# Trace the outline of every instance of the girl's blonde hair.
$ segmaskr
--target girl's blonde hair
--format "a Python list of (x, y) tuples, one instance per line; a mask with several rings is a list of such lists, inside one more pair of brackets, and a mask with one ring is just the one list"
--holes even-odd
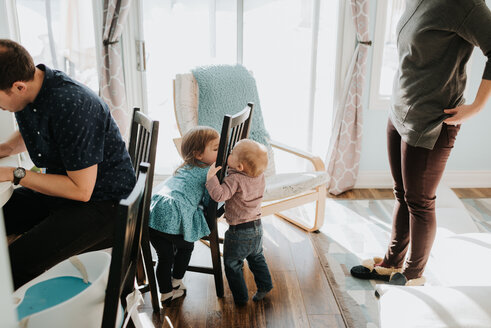
[(193, 166), (204, 167), (208, 164), (201, 163), (196, 157), (204, 152), (206, 147), (209, 142), (218, 138), (219, 138), (219, 133), (214, 129), (210, 127), (206, 126), (197, 126), (192, 128), (183, 136), (181, 146), (181, 155), (184, 162), (176, 169), (175, 173), (180, 169), (187, 165)]

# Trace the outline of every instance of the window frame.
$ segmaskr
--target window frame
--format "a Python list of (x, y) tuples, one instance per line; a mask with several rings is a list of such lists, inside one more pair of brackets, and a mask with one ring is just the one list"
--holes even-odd
[(390, 96), (384, 96), (379, 93), (382, 68), (383, 55), (385, 44), (385, 35), (387, 20), (388, 0), (378, 0), (375, 17), (375, 27), (373, 41), (371, 71), (369, 93), (369, 109), (380, 110), (385, 110), (390, 108)]

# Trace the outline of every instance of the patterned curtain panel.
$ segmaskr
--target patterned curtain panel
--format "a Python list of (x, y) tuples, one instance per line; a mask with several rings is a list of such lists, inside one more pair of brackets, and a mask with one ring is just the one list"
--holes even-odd
[(327, 170), (331, 179), (328, 185), (328, 191), (332, 194), (337, 195), (347, 190), (352, 189), (358, 176), (359, 162), (361, 150), (362, 132), (362, 96), (365, 77), (366, 60), (369, 46), (372, 44), (369, 40), (369, 23), (368, 18), (369, 0), (351, 0), (352, 16), (357, 33), (357, 44), (347, 74), (340, 103), (336, 109), (336, 113), (330, 145), (326, 160), (328, 164)]
[(126, 140), (128, 136), (130, 115), (125, 94), (125, 89), (120, 40), (124, 24), (125, 24), (130, 7), (131, 0), (104, 0), (103, 23), (103, 56), (101, 74), (102, 74), (100, 91), (102, 98), (108, 105), (114, 118), (118, 125), (122, 135)]

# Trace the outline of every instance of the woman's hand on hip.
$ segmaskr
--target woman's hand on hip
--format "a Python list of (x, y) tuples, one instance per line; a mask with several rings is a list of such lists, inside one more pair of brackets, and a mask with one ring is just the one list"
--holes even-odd
[(449, 125), (458, 125), (463, 123), (469, 119), (470, 118), (474, 116), (479, 112), (481, 108), (473, 104), (469, 104), (471, 105), (462, 105), (452, 109), (446, 109), (443, 111), (447, 114), (451, 114), (452, 116), (444, 120), (445, 123)]

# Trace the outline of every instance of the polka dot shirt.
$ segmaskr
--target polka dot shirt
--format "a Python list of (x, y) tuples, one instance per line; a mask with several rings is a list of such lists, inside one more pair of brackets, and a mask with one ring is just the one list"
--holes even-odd
[(67, 175), (66, 171), (76, 171), (98, 164), (97, 178), (91, 200), (116, 200), (124, 198), (130, 193), (136, 181), (130, 158), (119, 130), (109, 111), (108, 107), (98, 96), (85, 86), (73, 80), (62, 72), (51, 69), (41, 64), (36, 67), (46, 72), (41, 89), (34, 102), (15, 114), (19, 129), (31, 158), (35, 165), (40, 168), (46, 168), (46, 173)]

